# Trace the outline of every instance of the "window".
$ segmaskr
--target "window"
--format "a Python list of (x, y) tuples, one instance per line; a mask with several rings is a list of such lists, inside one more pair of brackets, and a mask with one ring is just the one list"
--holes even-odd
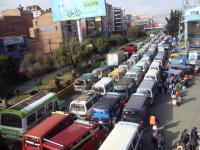
[(53, 110), (53, 103), (52, 102), (48, 104), (46, 109), (48, 113), (49, 112)]
[(88, 101), (90, 102), (86, 103), (86, 107), (88, 111), (92, 106), (92, 101)]
[(133, 146), (134, 147), (135, 147), (138, 141), (138, 134), (136, 132), (134, 139), (133, 140), (133, 144), (132, 142)]
[(1, 115), (1, 124), (7, 126), (19, 128), (22, 128), (22, 121), (20, 116), (14, 114), (10, 114), (4, 113)]
[(7, 49), (8, 52), (12, 52), (16, 51), (16, 45), (9, 45), (8, 44)]
[(42, 108), (41, 109), (37, 111), (37, 117), (38, 119), (42, 118), (45, 114), (45, 108), (44, 107)]
[(35, 113), (31, 115), (27, 118), (27, 126), (28, 126), (35, 122), (36, 120), (36, 113)]

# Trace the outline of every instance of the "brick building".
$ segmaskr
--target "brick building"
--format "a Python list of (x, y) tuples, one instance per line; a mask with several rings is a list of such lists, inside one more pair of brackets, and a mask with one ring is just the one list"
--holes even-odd
[(72, 39), (73, 38), (77, 37), (77, 35), (76, 22), (74, 21), (53, 22), (52, 19), (52, 13), (50, 12), (46, 13), (45, 13), (38, 17), (33, 19), (33, 28), (30, 28), (30, 33), (31, 37), (36, 39), (35, 41), (31, 41), (30, 43), (30, 47), (33, 49), (37, 49), (40, 48), (40, 50), (45, 50), (46, 52), (50, 52), (55, 49), (56, 49), (62, 44), (66, 41), (68, 41)]
[(3, 17), (2, 15), (0, 18), (0, 36), (1, 38), (11, 36), (18, 36), (25, 35), (29, 37), (30, 36), (29, 29), (31, 27), (33, 27), (32, 20), (33, 17), (31, 13), (23, 12), (17, 9), (7, 9), (2, 12)]

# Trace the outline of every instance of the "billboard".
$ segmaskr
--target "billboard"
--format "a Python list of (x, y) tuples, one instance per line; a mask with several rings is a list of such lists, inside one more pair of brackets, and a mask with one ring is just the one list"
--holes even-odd
[(73, 20), (77, 20), (83, 18), (95, 17), (102, 16), (106, 16), (105, 0), (51, 0), (52, 4), (52, 11), (53, 21), (60, 21)]
[(3, 39), (4, 45), (10, 45), (14, 44), (23, 43), (24, 41), (23, 36), (14, 36), (12, 37), (7, 37)]

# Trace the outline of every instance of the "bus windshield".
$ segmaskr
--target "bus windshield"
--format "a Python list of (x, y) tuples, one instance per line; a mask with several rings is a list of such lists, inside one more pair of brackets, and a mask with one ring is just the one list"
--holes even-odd
[(93, 90), (99, 93), (103, 93), (104, 91), (105, 90), (101, 87), (93, 87)]
[(1, 124), (7, 126), (19, 128), (22, 128), (22, 121), (21, 117), (20, 117), (17, 115), (13, 114), (3, 113), (1, 116)]
[(127, 93), (127, 89), (126, 88), (116, 89), (114, 87), (114, 92), (121, 93)]
[(76, 80), (75, 83), (75, 85), (80, 86), (86, 86), (84, 81), (82, 80)]
[(85, 108), (83, 104), (71, 104), (69, 109), (70, 109), (71, 112), (75, 111), (84, 112), (85, 112)]

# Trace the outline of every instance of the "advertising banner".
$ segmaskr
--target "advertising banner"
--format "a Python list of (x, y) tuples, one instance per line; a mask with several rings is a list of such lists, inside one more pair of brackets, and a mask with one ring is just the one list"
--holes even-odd
[(106, 16), (105, 0), (51, 0), (52, 4), (52, 11), (53, 21), (60, 21), (73, 20), (77, 20), (83, 18), (95, 17), (102, 16)]

